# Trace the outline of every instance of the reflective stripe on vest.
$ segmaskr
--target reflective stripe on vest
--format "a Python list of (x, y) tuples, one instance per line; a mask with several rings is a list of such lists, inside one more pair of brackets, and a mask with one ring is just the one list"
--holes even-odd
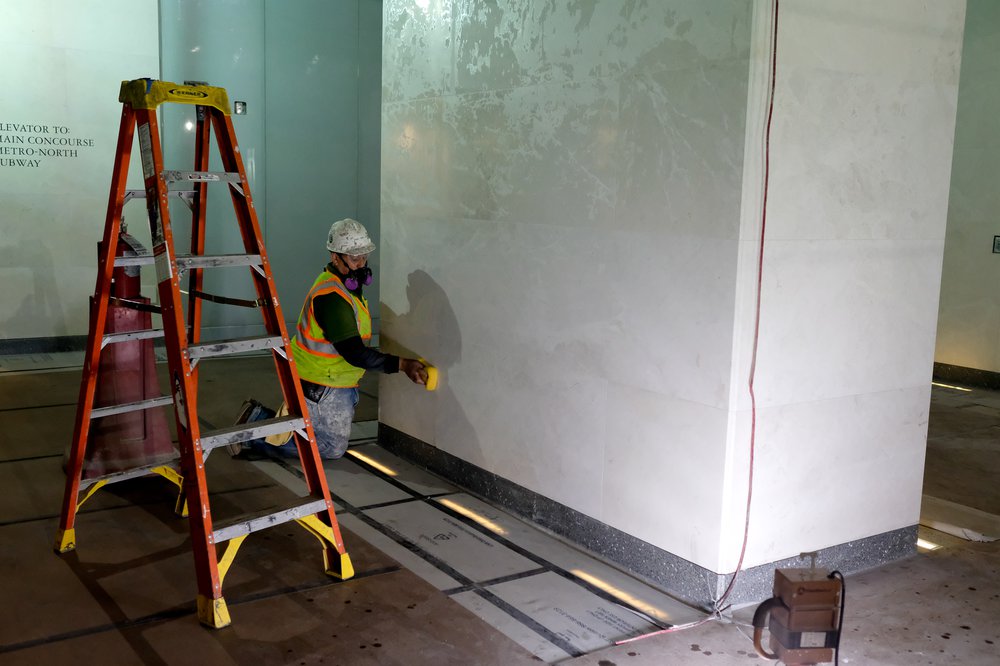
[(311, 382), (334, 387), (356, 387), (365, 371), (350, 364), (339, 355), (334, 346), (324, 338), (322, 329), (316, 320), (313, 306), (314, 300), (318, 296), (335, 293), (352, 306), (359, 334), (365, 343), (371, 339), (371, 318), (366, 299), (355, 296), (348, 291), (339, 278), (325, 270), (316, 279), (307, 296), (298, 320), (295, 337), (292, 341), (292, 347), (300, 378)]

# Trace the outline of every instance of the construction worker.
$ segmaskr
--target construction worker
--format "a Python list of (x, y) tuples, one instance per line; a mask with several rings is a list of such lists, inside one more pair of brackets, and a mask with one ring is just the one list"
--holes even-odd
[[(376, 249), (365, 227), (357, 221), (349, 218), (332, 223), (327, 239), (330, 261), (314, 282), (305, 300), (291, 345), (321, 458), (334, 459), (342, 457), (347, 450), (354, 410), (359, 400), (359, 382), (367, 369), (388, 373), (403, 372), (416, 384), (425, 385), (429, 376), (424, 364), (417, 360), (383, 353), (366, 345), (371, 337), (371, 318), (367, 301), (363, 295), (363, 288), (372, 282), (372, 271), (367, 265), (367, 257)], [(251, 457), (255, 454), (297, 456), (297, 448), (288, 434), (278, 440), (261, 438), (229, 446), (233, 456)], [(275, 417), (275, 412), (251, 398), (245, 403), (237, 424)]]

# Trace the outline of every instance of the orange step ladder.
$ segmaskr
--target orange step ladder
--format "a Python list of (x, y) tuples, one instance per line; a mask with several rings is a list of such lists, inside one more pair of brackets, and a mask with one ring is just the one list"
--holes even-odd
[[(103, 240), (99, 247), (99, 265), (71, 449), (66, 468), (67, 477), (55, 549), (62, 554), (76, 548), (75, 523), (81, 504), (105, 484), (152, 474), (161, 475), (183, 488), (177, 511), (183, 514), (186, 499), (198, 587), (197, 610), (200, 622), (216, 629), (231, 623), (222, 591), (223, 580), (243, 540), (252, 532), (295, 520), (322, 542), (326, 574), (345, 580), (355, 574), (342, 540), (294, 362), (288, 336), (229, 111), (229, 101), (224, 88), (141, 79), (122, 83), (119, 99), (123, 106)], [(219, 525), (213, 523), (204, 465), (210, 450), (242, 441), (290, 431), (297, 446), (309, 495), (286, 505)], [(197, 416), (197, 363), (203, 358), (264, 349), (271, 350), (289, 415), (203, 432)], [(132, 411), (174, 405), (180, 458), (92, 478), (82, 478), (91, 420)], [(122, 341), (163, 337), (168, 359), (170, 395), (113, 406), (94, 407), (100, 354), (106, 346)], [(113, 271), (117, 266), (155, 266), (162, 329), (116, 333), (107, 333)], [(157, 107), (165, 102), (196, 105), (197, 120), (194, 171), (165, 171), (157, 121)], [(201, 342), (201, 300), (260, 307), (267, 336)], [(246, 254), (204, 255), (207, 191), (209, 183), (227, 184)], [(153, 248), (151, 254), (115, 257), (115, 246), (121, 230), (123, 205), (131, 198), (146, 199)], [(203, 269), (248, 266), (258, 297), (256, 301), (223, 298), (201, 293)], [(191, 254), (176, 255), (167, 197), (180, 196), (192, 209)], [(134, 133), (138, 132), (145, 191), (125, 190)], [(209, 144), (214, 129), (224, 172), (209, 172)], [(182, 273), (189, 272), (186, 321), (181, 295)], [(173, 181), (191, 189), (168, 189)]]

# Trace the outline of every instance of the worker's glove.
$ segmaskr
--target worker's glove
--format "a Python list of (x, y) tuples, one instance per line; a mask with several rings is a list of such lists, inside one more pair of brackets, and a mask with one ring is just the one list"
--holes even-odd
[(421, 385), (425, 385), (428, 378), (428, 373), (423, 363), (415, 359), (400, 358), (399, 364), (400, 370), (406, 374), (414, 383)]

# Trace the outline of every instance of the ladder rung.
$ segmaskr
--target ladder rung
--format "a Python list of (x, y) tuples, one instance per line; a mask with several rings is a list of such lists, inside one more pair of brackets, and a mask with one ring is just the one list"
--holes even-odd
[(327, 509), (327, 502), (322, 499), (311, 500), (303, 504), (301, 498), (296, 498), (293, 502), (282, 507), (269, 509), (242, 516), (213, 531), (213, 543), (217, 544), (270, 527), (316, 514)]
[(257, 438), (302, 429), (305, 425), (304, 418), (290, 415), (278, 418), (263, 420), (241, 424), (205, 433), (201, 438), (201, 448), (206, 452), (218, 447), (233, 443), (242, 442)]
[[(201, 268), (262, 265), (260, 254), (225, 254), (223, 255), (177, 255), (176, 261), (180, 270), (185, 270), (189, 268)], [(154, 264), (154, 255), (148, 254), (115, 257), (114, 267), (121, 267), (150, 265)]]
[(258, 254), (225, 254), (223, 255), (180, 255), (176, 257), (176, 262), (180, 271), (192, 268), (203, 268), (262, 265), (261, 256)]
[(166, 182), (228, 182), (240, 184), (241, 180), (239, 172), (224, 172), (192, 171), (164, 170), (162, 174)]
[(169, 405), (173, 403), (173, 396), (161, 396), (155, 398), (105, 407), (95, 408), (91, 409), (91, 419), (99, 418), (124, 413)]
[[(145, 190), (139, 189), (130, 189), (125, 191), (123, 203), (127, 203), (130, 199), (146, 199), (146, 194)], [(168, 193), (169, 196), (175, 196), (187, 201), (192, 199), (196, 195), (196, 191), (192, 190), (170, 190)]]
[(114, 266), (117, 267), (124, 267), (148, 265), (152, 265), (154, 262), (154, 258), (152, 254), (145, 254), (126, 256), (121, 256), (115, 257)]
[(103, 336), (102, 341), (102, 349), (105, 345), (136, 340), (161, 338), (165, 335), (162, 329), (148, 329), (141, 330), (108, 334)]
[(173, 466), (179, 474), (179, 468), (176, 463), (180, 459), (175, 455), (168, 457), (164, 457), (157, 462), (152, 463), (131, 469), (100, 476), (91, 478), (81, 479), (80, 484), (80, 490), (83, 490), (101, 481), (111, 484), (135, 478), (146, 476), (154, 473), (153, 469), (167, 465)]
[(269, 337), (258, 337), (224, 340), (188, 346), (189, 360), (253, 351), (283, 347), (283, 340), (281, 336), (273, 336)]

